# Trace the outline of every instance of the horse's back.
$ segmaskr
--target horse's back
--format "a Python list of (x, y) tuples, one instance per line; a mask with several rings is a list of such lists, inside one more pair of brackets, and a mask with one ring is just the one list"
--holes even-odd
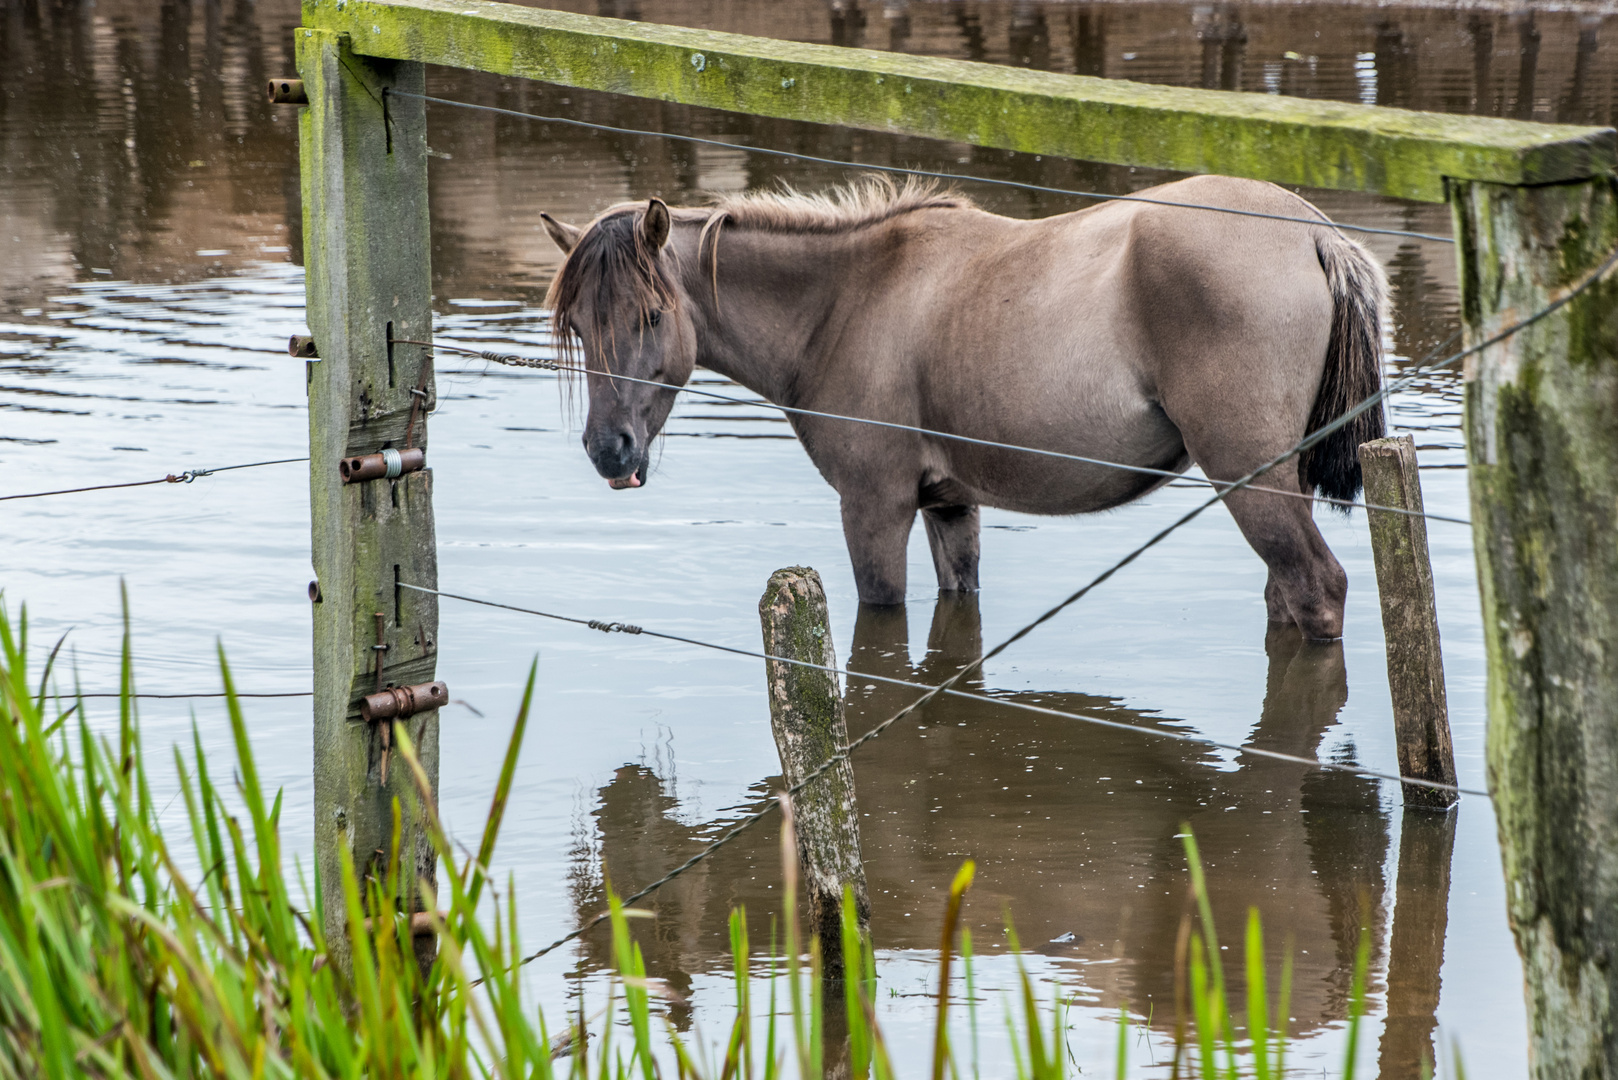
[[(913, 366), (921, 426), (1151, 468), (1184, 469), (1189, 445), (1206, 442), (1215, 426), (1228, 438), (1232, 410), (1246, 419), (1241, 439), (1262, 447), (1301, 433), (1319, 383), (1331, 321), (1331, 300), (1308, 225), (1155, 203), (1117, 201), (1047, 219), (1016, 221), (976, 211), (941, 211), (925, 224), (925, 254), (890, 310)], [(933, 448), (940, 464), (990, 504), (1034, 512), (1067, 513), (1106, 508), (1137, 496), (1160, 482), (1148, 476), (955, 444)], [(1271, 184), (1202, 176), (1142, 192), (1142, 197), (1294, 217), (1308, 216), (1313, 208)]]

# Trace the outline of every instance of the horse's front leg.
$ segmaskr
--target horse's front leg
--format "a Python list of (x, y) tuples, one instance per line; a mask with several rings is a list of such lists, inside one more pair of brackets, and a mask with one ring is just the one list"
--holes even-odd
[(951, 505), (940, 507), (931, 507), (923, 511), (923, 518), (935, 567), (939, 591), (944, 592), (975, 592), (978, 588), (978, 568), (980, 552), (980, 518), (978, 506)]
[(842, 494), (841, 507), (845, 538), (861, 603), (877, 605), (900, 605), (905, 599), (907, 545), (917, 508), (913, 495), (907, 498), (898, 493), (864, 490)]

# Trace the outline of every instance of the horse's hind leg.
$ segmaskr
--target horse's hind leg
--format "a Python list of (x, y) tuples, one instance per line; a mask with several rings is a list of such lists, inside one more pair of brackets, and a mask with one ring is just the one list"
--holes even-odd
[[(1265, 598), (1270, 623), (1297, 626), (1307, 638), (1323, 640), (1341, 637), (1348, 578), (1325, 542), (1313, 520), (1311, 500), (1249, 490), (1234, 492), (1225, 500), (1245, 538), (1270, 569)], [(1296, 469), (1287, 464), (1259, 479), (1257, 484), (1282, 488), (1293, 487), (1282, 478)]]
[(923, 509), (923, 519), (941, 592), (975, 592), (978, 588), (978, 568), (980, 552), (980, 516), (978, 506), (951, 505)]

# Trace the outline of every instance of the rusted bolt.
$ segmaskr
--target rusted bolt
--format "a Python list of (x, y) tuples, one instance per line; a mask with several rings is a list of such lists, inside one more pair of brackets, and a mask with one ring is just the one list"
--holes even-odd
[(355, 483), (380, 478), (392, 479), (404, 474), (421, 470), (425, 463), (425, 451), (421, 448), (409, 448), (400, 451), (391, 448), (378, 453), (347, 458), (340, 460), (339, 471), (344, 483)]
[(449, 703), (447, 685), (440, 681), (411, 686), (388, 688), (363, 697), (360, 707), (361, 718), (367, 722), (403, 718), (420, 712), (443, 707)]
[(289, 340), (288, 347), (288, 352), (291, 357), (315, 360), (320, 358), (314, 339), (311, 335), (292, 335)]
[(323, 597), (318, 580), (310, 580), (308, 587), (308, 595), (311, 602), (317, 604), (323, 602)]
[(300, 78), (271, 79), (268, 84), (268, 99), (271, 104), (290, 104), (305, 105), (309, 103), (304, 83)]

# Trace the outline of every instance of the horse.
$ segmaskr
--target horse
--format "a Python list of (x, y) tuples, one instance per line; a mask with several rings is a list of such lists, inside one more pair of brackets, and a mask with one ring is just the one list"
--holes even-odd
[[(905, 600), (907, 538), (921, 513), (941, 592), (977, 590), (980, 506), (1054, 516), (1105, 511), (1144, 496), (1196, 463), (1211, 480), (1234, 481), (1273, 460), (1380, 389), (1387, 282), (1379, 264), (1306, 200), (1270, 183), (1203, 175), (1137, 192), (1148, 201), (1113, 201), (1038, 220), (1009, 219), (935, 186), (870, 179), (820, 195), (783, 191), (725, 196), (709, 207), (671, 208), (658, 198), (612, 206), (582, 228), (542, 215), (546, 230), (565, 256), (546, 296), (560, 352), (585, 372), (589, 408), (582, 443), (597, 471), (617, 490), (647, 483), (649, 451), (682, 387), (699, 363), (777, 405), (1064, 453), (1149, 470), (1140, 472), (827, 417), (789, 412), (790, 423), (814, 465), (840, 496), (842, 524), (861, 603), (892, 606)], [(1312, 519), (1313, 495), (1351, 502), (1362, 488), (1357, 445), (1383, 435), (1383, 410), (1373, 407), (1265, 475), (1266, 490), (1233, 489), (1223, 501), (1267, 569), (1266, 616), (1318, 640), (1341, 636), (1347, 578)], [(1249, 212), (1244, 216), (1182, 205), (1195, 203)]]

